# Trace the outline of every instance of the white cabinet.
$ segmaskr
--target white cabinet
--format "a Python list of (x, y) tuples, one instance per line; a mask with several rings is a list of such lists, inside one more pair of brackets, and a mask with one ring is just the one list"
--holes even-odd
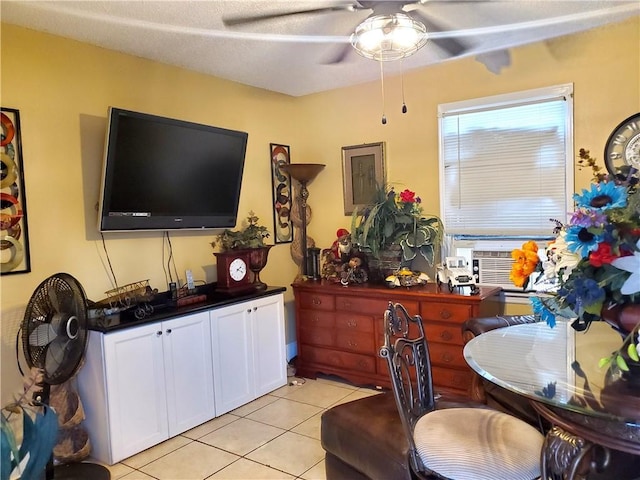
[(78, 383), (86, 414), (85, 426), (90, 434), (93, 457), (108, 464), (112, 464), (215, 417), (213, 386), (213, 371), (211, 353), (209, 311), (108, 333), (90, 332), (84, 367), (79, 372)]
[(211, 311), (211, 329), (213, 356), (216, 409), (218, 415), (225, 413), (286, 384), (286, 362), (283, 295), (279, 294), (217, 309)]

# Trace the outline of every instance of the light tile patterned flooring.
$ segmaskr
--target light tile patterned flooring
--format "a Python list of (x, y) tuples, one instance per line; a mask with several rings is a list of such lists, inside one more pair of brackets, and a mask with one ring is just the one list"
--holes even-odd
[(109, 467), (112, 479), (137, 480), (203, 480), (207, 479), (260, 480), (282, 479), (325, 480), (324, 453), (320, 443), (320, 416), (328, 407), (378, 393), (374, 390), (355, 387), (336, 378), (327, 378), (317, 380), (293, 378), (288, 380), (305, 381), (300, 385), (287, 385), (250, 403)]

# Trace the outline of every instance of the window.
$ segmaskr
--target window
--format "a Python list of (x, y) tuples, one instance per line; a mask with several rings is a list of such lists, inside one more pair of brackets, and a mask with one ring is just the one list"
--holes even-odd
[(438, 109), (440, 132), (440, 173), (441, 215), (447, 235), (459, 237), (522, 237), (531, 238), (550, 237), (554, 225), (550, 219), (565, 221), (570, 208), (573, 191), (573, 84), (557, 86), (440, 105)]

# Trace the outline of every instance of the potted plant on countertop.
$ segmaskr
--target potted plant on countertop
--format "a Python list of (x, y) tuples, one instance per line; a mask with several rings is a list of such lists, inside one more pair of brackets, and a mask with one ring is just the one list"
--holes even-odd
[(267, 228), (259, 224), (259, 218), (251, 210), (241, 229), (236, 231), (228, 229), (219, 234), (211, 244), (214, 249), (218, 249), (223, 252), (232, 251), (248, 251), (249, 259), (249, 268), (254, 274), (253, 287), (258, 290), (266, 289), (267, 285), (260, 280), (259, 275), (260, 271), (266, 266), (269, 250), (274, 246), (265, 244), (265, 239), (270, 236)]
[(432, 267), (434, 263), (436, 252), (443, 238), (443, 226), (439, 217), (434, 215), (424, 216), (421, 199), (414, 192), (406, 189), (398, 194), (393, 186), (384, 185), (377, 189), (373, 203), (354, 210), (351, 228), (353, 242), (370, 257), (368, 266), (372, 269), (380, 268), (383, 278), (397, 270), (403, 265), (407, 265), (419, 255)]

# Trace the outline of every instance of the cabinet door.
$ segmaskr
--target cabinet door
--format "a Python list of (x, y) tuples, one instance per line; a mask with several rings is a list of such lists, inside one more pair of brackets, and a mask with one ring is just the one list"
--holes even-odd
[(255, 397), (261, 396), (286, 384), (286, 352), (283, 295), (275, 295), (255, 300), (252, 305), (251, 314), (255, 368)]
[(211, 311), (211, 330), (216, 411), (216, 415), (221, 415), (254, 399), (253, 353), (251, 349), (251, 327), (250, 322), (251, 302), (245, 302)]
[(202, 312), (162, 322), (167, 402), (167, 409), (169, 428), (169, 436), (174, 436), (209, 420), (215, 417), (213, 386), (213, 374), (211, 348), (210, 321), (208, 312)]
[(117, 462), (165, 440), (169, 437), (166, 402), (162, 333), (160, 324), (156, 323), (115, 332), (104, 336), (105, 363), (109, 418), (110, 442), (112, 449), (112, 461)]

